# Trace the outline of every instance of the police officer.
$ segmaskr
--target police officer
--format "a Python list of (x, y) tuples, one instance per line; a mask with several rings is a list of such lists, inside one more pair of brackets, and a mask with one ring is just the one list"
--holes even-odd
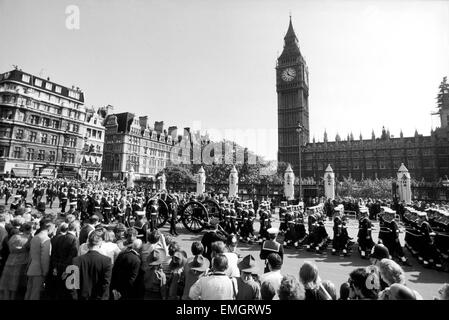
[(265, 260), (265, 267), (264, 271), (265, 273), (270, 271), (268, 267), (266, 259), (270, 253), (278, 253), (280, 256), (282, 260), (283, 258), (284, 250), (283, 245), (276, 241), (277, 234), (279, 233), (279, 229), (273, 227), (267, 230), (269, 237), (269, 239), (264, 241), (261, 248), (260, 255), (260, 259)]

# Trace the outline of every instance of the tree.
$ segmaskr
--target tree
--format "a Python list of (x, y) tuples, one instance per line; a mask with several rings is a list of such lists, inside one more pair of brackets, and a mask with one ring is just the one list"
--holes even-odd
[(167, 167), (159, 173), (165, 173), (166, 178), (168, 183), (175, 185), (182, 185), (192, 183), (196, 182), (195, 181), (194, 177), (191, 172), (187, 169), (181, 166), (167, 166)]

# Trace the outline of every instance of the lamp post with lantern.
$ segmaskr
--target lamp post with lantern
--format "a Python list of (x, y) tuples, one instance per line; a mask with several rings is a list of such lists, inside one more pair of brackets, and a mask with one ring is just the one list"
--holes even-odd
[(302, 153), (301, 155), (302, 141), (302, 135), (304, 127), (303, 127), (299, 121), (297, 123), (296, 131), (298, 134), (298, 142), (299, 162), (298, 167), (299, 191), (299, 201), (303, 200), (302, 199), (302, 178), (301, 161)]

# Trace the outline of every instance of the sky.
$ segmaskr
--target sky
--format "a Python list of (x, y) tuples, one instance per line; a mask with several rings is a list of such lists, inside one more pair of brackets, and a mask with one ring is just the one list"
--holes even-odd
[[(209, 132), (212, 138), (232, 138), (269, 159), (275, 159), (277, 152), (277, 105), (275, 65), (283, 47), (283, 39), (288, 27), (290, 13), (301, 51), (309, 67), (309, 87), (310, 137), (322, 142), (325, 129), (331, 141), (338, 132), (343, 139), (351, 132), (357, 137), (371, 138), (372, 129), (378, 137), (384, 125), (396, 138), (402, 129), (404, 136), (411, 136), (416, 131), (427, 136), (439, 123), (439, 118), (430, 114), (436, 110), (435, 98), (442, 78), (449, 75), (449, 1), (346, 1), (204, 0), (99, 0), (95, 1), (59, 0), (0, 0), (0, 28), (3, 32), (0, 47), (0, 72), (10, 71), (17, 64), (23, 71), (46, 77), (63, 85), (80, 87), (84, 92), (86, 106), (114, 105), (114, 112), (132, 112), (139, 116), (148, 115), (151, 122), (164, 120), (165, 126), (191, 127)], [(73, 11), (66, 13), (66, 8), (71, 5), (79, 7), (79, 28), (68, 28), (66, 23)]]

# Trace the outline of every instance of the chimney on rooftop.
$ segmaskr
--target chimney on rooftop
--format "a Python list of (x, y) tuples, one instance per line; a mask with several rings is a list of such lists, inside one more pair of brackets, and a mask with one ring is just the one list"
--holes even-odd
[(154, 128), (156, 132), (161, 133), (163, 132), (163, 128), (164, 122), (162, 121), (155, 121)]
[(168, 129), (168, 135), (169, 135), (173, 138), (171, 139), (176, 139), (177, 135), (177, 127), (175, 126), (170, 126)]

